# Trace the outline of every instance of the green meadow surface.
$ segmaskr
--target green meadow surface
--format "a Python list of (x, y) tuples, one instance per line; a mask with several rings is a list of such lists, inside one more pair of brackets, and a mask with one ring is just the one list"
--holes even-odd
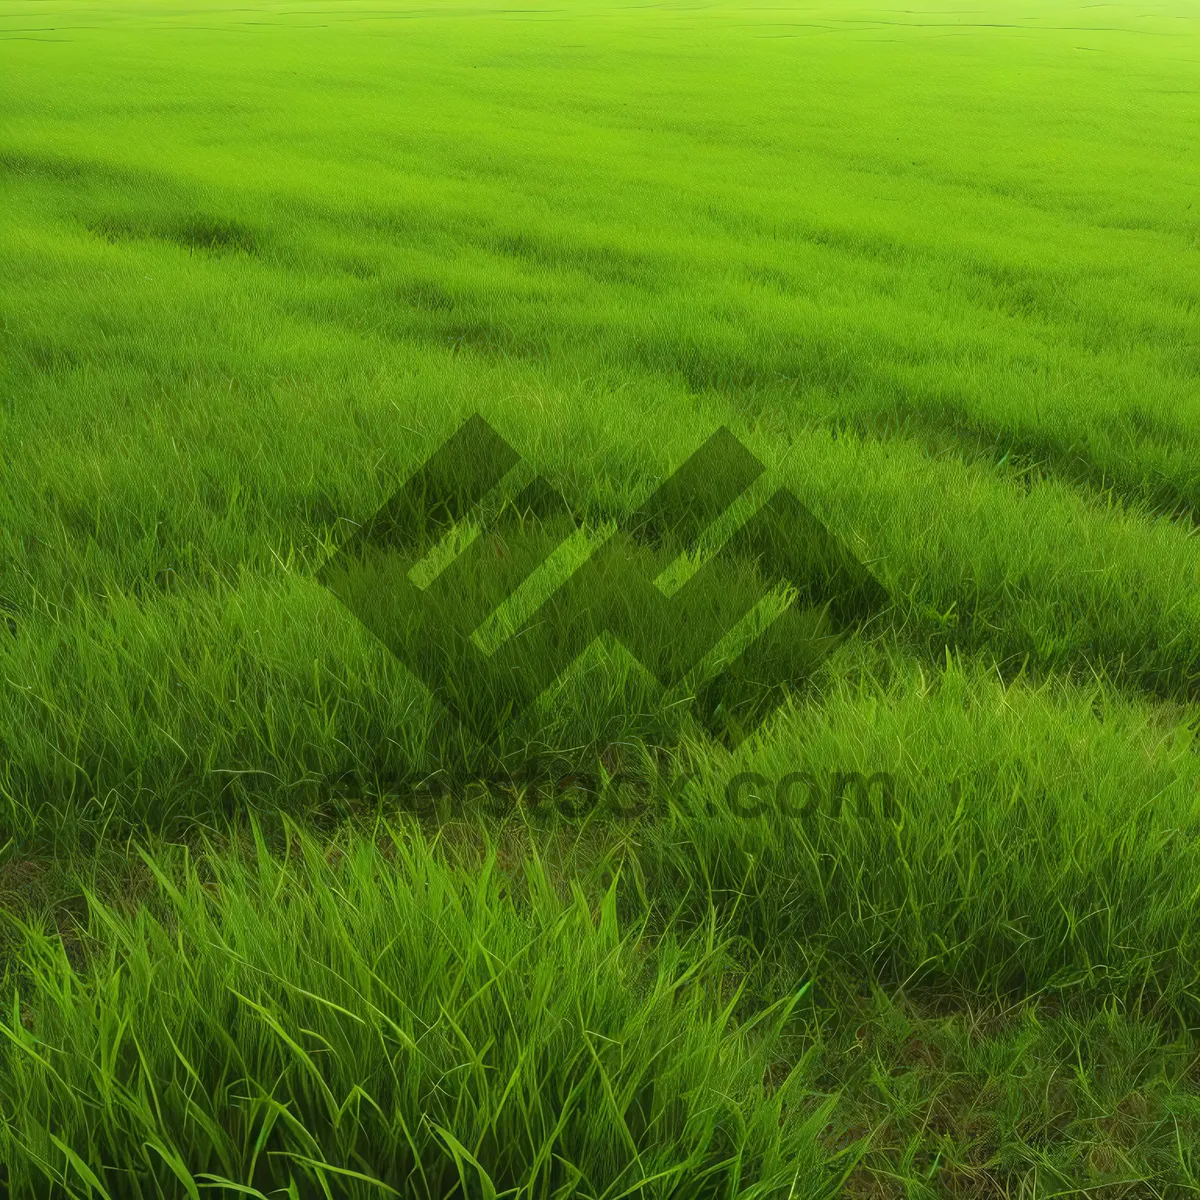
[[(1189, 3), (635, 4), (427, 7), (298, 0), (282, 6), (8, 0), (0, 15), (0, 1180), (13, 1196), (677, 1197), (1195, 1195), (1200, 1183), (1200, 475), (1199, 9)], [(612, 639), (600, 639), (530, 713), (501, 723), (500, 762), (448, 734), (426, 689), (317, 579), (340, 545), (475, 412), (582, 516), (565, 562), (578, 563), (723, 425), (767, 468), (746, 504), (789, 488), (874, 575), (888, 596), (744, 738), (714, 736)], [(729, 779), (890, 772), (897, 803), (750, 816), (729, 806)], [(554, 779), (620, 773), (645, 781), (657, 802), (633, 816), (563, 801)], [(502, 777), (513, 784), (507, 813), (479, 798)], [(464, 522), (443, 557), (490, 531)], [(431, 777), (446, 793), (433, 810), (414, 799)], [(516, 626), (511, 607), (489, 624), (493, 645)]]

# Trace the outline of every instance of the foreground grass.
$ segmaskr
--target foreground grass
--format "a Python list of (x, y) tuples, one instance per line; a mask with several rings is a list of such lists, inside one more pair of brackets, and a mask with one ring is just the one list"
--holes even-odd
[(280, 1188), (301, 1195), (681, 1195), (988, 1194), (1153, 1186), (1160, 1195), (1193, 1189), (1200, 1105), (1194, 1094), (1195, 1045), (1144, 1013), (1077, 1003), (970, 1004), (962, 995), (871, 991), (832, 1012), (814, 1000), (809, 981), (762, 1002), (755, 957), (721, 920), (689, 935), (661, 916), (665, 893), (623, 915), (619, 892), (637, 849), (512, 825), (481, 841), (465, 826), (431, 840), (410, 820), (320, 842), (285, 820), (273, 845), (254, 821), (195, 854), (130, 847), (144, 879), (136, 894), (105, 898), (86, 886), (87, 913), (65, 940), (7, 915), (23, 946), (0, 1055), (4, 1161), (10, 1186), (66, 1195), (197, 1194), (201, 1186), (258, 1195)]
[[(74, 1179), (66, 1152), (46, 1130), (126, 1187), (175, 1186), (166, 1161), (267, 1192), (323, 1164), (362, 1172), (407, 1194), (446, 1193), (464, 1171), (463, 1194), (505, 1193), (615, 1195), (663, 1170), (637, 1194), (892, 1194), (900, 1185), (973, 1195), (1137, 1184), (1191, 1189), (1199, 1105), (1194, 1095), (1198, 765), (1194, 740), (1168, 727), (1156, 707), (1093, 687), (1025, 685), (950, 666), (933, 685), (914, 663), (880, 690), (881, 662), (838, 662), (840, 682), (719, 763), (706, 743), (665, 762), (626, 746), (598, 766), (640, 781), (641, 811), (623, 794), (623, 815), (580, 793), (516, 797), (508, 818), (453, 793), (421, 820), (360, 801), (321, 834), (276, 813), (190, 834), (185, 843), (98, 840), (90, 852), (10, 858), (3, 871), (9, 1044), (0, 1059), (10, 1170)], [(848, 798), (837, 821), (825, 801), (797, 816), (770, 797), (758, 817), (732, 812), (721, 784), (743, 770), (774, 780), (800, 767), (815, 774), (884, 765), (901, 781), (894, 816)], [(405, 1033), (413, 1042), (403, 1089), (391, 1072)], [(684, 1106), (658, 1112), (654, 1096), (682, 1096)], [(689, 1148), (657, 1161), (667, 1143)], [(617, 1057), (593, 1060), (590, 1042)]]
[[(13, 1195), (199, 1195), (200, 1190), (429, 1196), (1178, 1195), (1194, 1194), (1200, 797), (1200, 440), (1192, 13), (1179, 5), (887, 10), (869, 6), (549, 9), (167, 8), (44, 1), (0, 16), (5, 79), (0, 246), (0, 1172)], [(428, 694), (319, 582), (334, 551), (470, 413), (481, 412), (524, 459), (509, 490), (541, 475), (563, 494), (595, 544), (723, 424), (766, 466), (747, 504), (789, 487), (871, 571), (888, 597), (746, 742), (710, 737), (683, 693), (664, 693), (620, 647), (602, 639), (486, 757), (448, 737)], [(782, 812), (772, 783), (799, 771), (891, 773), (897, 803)], [(646, 811), (616, 813), (558, 779), (626, 776), (643, 790)], [(753, 771), (759, 815), (733, 811), (725, 784)], [(455, 536), (504, 550), (506, 530), (466, 522)]]
[(723, 958), (713, 947), (690, 953), (663, 940), (647, 959), (638, 928), (619, 929), (613, 889), (593, 912), (587, 897), (559, 898), (545, 871), (528, 862), (519, 902), (501, 880), (494, 857), (473, 877), (437, 862), (426, 846), (393, 838), (388, 862), (369, 841), (353, 849), (338, 878), (301, 879), (260, 852), (257, 873), (218, 867), (214, 910), (193, 868), (180, 890), (163, 881), (177, 905), (171, 934), (141, 913), (130, 921), (97, 907), (113, 938), (95, 977), (82, 985), (58, 944), (34, 938), (27, 964), (40, 998), (28, 1031), (10, 1026), (4, 1059), (5, 1151), (12, 1182), (26, 1184), (31, 1166), (53, 1166), (72, 1145), (84, 1151), (63, 1174), (77, 1187), (89, 1183), (88, 1160), (114, 1195), (153, 1195), (155, 1182), (196, 1188), (196, 1178), (260, 1189), (332, 1173), (344, 1194), (446, 1195), (452, 1184), (479, 1195), (771, 1194), (801, 1179), (801, 1195), (831, 1194), (818, 1184), (816, 1135), (829, 1109), (800, 1113), (794, 1085), (765, 1098), (761, 1085), (791, 1003), (764, 1013), (756, 1035), (706, 998)]

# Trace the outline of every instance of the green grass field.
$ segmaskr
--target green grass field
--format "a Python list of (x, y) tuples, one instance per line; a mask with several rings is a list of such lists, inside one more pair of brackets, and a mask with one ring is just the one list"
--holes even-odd
[[(0, 1181), (13, 1197), (383, 1196), (433, 1198), (1170, 1197), (1200, 1193), (1200, 242), (1197, 237), (1200, 11), (1193, 2), (724, 5), (397, 6), (11, 0), (0, 18)], [(723, 425), (766, 467), (744, 509), (787, 487), (882, 585), (887, 600), (756, 708), (744, 741), (705, 726), (691, 701), (738, 651), (724, 648), (670, 693), (613, 637), (602, 637), (518, 720), (484, 695), (499, 741), (486, 753), (449, 730), (427, 689), (321, 582), (337, 547), (476, 412), (521, 456), (499, 502), (537, 476), (559, 491), (581, 526), (564, 548), (569, 573)], [(731, 778), (888, 772), (896, 804), (750, 816), (729, 804)], [(557, 781), (635, 777), (655, 803), (622, 816)], [(490, 516), (456, 523), (436, 565), (484, 561)], [(491, 644), (521, 647), (512, 603), (492, 617)], [(675, 587), (705, 563), (728, 529), (676, 564)], [(756, 620), (795, 610), (778, 590)]]

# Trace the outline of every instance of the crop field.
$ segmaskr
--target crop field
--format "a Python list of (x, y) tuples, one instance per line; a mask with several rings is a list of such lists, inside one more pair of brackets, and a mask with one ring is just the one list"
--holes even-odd
[(0, 11), (0, 1189), (15, 1198), (406, 1197), (424, 1200), (877, 1197), (1173, 1197), (1200, 1194), (1200, 10), (1192, 0), (743, 3), (454, 3), (9, 0)]

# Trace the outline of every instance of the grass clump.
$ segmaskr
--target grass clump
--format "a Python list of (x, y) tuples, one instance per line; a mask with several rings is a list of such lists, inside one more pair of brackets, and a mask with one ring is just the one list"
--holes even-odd
[(814, 1136), (827, 1122), (829, 1104), (807, 1105), (802, 1070), (790, 1072), (768, 1097), (762, 1081), (779, 1056), (779, 1032), (804, 990), (737, 1023), (721, 986), (727, 958), (721, 942), (619, 924), (615, 880), (596, 898), (531, 855), (507, 870), (493, 847), (470, 873), (456, 869), (411, 829), (388, 829), (384, 846), (363, 838), (331, 861), (308, 833), (292, 830), (297, 858), (278, 861), (255, 826), (255, 858), (207, 855), (203, 879), (195, 860), (175, 856), (176, 871), (141, 852), (160, 885), (158, 912), (121, 913), (90, 892), (86, 944), (95, 948), (85, 969), (73, 967), (61, 942), (25, 927), (18, 971), (4, 979), (13, 1017), (0, 1025), (0, 1149), (11, 1187), (57, 1185), (115, 1196), (150, 1195), (203, 1184), (265, 1192), (334, 1186), (338, 1195), (716, 1196), (834, 1195), (835, 1162), (826, 1163)]

